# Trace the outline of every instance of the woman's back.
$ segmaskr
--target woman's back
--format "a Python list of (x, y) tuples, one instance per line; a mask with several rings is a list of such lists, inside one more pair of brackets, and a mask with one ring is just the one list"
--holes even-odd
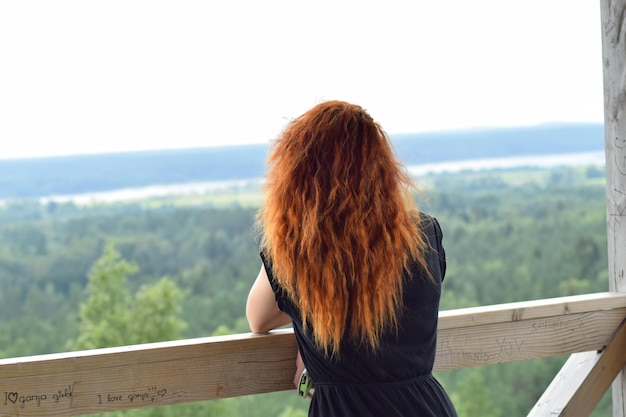
[(403, 416), (410, 415), (434, 417), (456, 416), (455, 412), (444, 391), (431, 374), (435, 356), (438, 312), (441, 286), (446, 267), (444, 250), (441, 244), (442, 232), (435, 218), (422, 214), (422, 229), (430, 247), (427, 258), (432, 280), (424, 276), (423, 268), (414, 263), (403, 278), (404, 289), (397, 332), (391, 330), (383, 334), (377, 352), (362, 345), (355, 345), (347, 338), (343, 340), (338, 356), (329, 358), (316, 348), (310, 329), (304, 330), (296, 307), (273, 277), (271, 261), (266, 254), (261, 254), (280, 309), (292, 317), (298, 346), (308, 372), (315, 384), (315, 392), (311, 406), (311, 416)]
[(445, 254), (441, 245), (442, 233), (436, 219), (419, 212), (410, 194), (412, 183), (406, 171), (394, 158), (388, 136), (363, 108), (344, 102), (332, 101), (319, 104), (289, 124), (274, 145), (269, 160), (264, 203), (259, 212), (258, 225), (261, 231), (263, 265), (248, 297), (247, 316), (253, 331), (263, 332), (292, 321), (300, 353), (315, 386), (311, 416), (455, 416), (454, 409), (444, 391), (431, 374), (435, 353), (438, 311), (441, 283), (445, 274)]

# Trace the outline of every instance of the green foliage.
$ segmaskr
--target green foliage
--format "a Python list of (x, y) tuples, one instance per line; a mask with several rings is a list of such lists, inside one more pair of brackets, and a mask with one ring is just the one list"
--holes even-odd
[(304, 410), (299, 409), (295, 409), (291, 407), (286, 407), (283, 411), (278, 417), (307, 417), (308, 413)]
[(80, 320), (80, 336), (73, 345), (73, 349), (90, 349), (123, 345), (130, 336), (130, 312), (132, 299), (127, 286), (127, 276), (137, 271), (137, 266), (121, 259), (119, 252), (114, 248), (113, 244), (106, 244), (102, 256), (97, 260), (90, 273), (87, 288), (88, 297), (85, 303), (81, 305), (79, 314)]
[[(496, 408), (491, 394), (486, 386), (486, 382), (482, 373), (474, 369), (465, 374), (463, 378), (457, 385), (457, 389), (450, 395), (452, 401), (456, 406), (457, 412), (459, 416), (470, 417), (496, 417), (500, 415), (500, 411)], [(471, 398), (471, 401), (466, 400)]]
[(229, 398), (207, 402), (200, 402), (178, 405), (172, 405), (156, 407), (135, 409), (123, 411), (93, 414), (90, 416), (113, 417), (195, 417), (199, 416), (208, 417), (238, 417), (246, 414), (237, 414), (236, 399)]
[(181, 319), (182, 308), (180, 304), (183, 294), (172, 280), (164, 277), (153, 284), (147, 285), (142, 285), (136, 294), (132, 318), (129, 326), (135, 338), (134, 344), (178, 339), (187, 325), (185, 321)]
[(124, 260), (113, 244), (109, 242), (104, 247), (102, 255), (95, 263), (89, 274), (89, 281), (87, 287), (88, 298), (80, 307), (79, 317), (80, 321), (78, 338), (70, 347), (77, 350), (91, 349), (178, 339), (186, 324), (180, 317), (182, 293), (173, 282), (166, 278), (161, 279), (153, 284), (143, 285), (133, 298), (128, 288), (128, 276), (138, 271), (137, 265)]

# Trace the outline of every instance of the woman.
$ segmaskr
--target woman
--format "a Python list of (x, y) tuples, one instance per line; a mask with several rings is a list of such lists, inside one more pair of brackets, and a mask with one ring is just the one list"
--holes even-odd
[(296, 381), (304, 365), (315, 386), (309, 416), (375, 416), (379, 417), (406, 416), (435, 417), (457, 416), (454, 408), (445, 392), (431, 373), (434, 363), (440, 290), (446, 267), (441, 230), (436, 219), (418, 211), (410, 197), (411, 180), (392, 154), (388, 136), (362, 107), (339, 101), (330, 101), (319, 104), (289, 124), (275, 143), (269, 158), (265, 200), (257, 219), (262, 238), (261, 269), (248, 297), (246, 312), (252, 332), (261, 333), (292, 323), (299, 350)]

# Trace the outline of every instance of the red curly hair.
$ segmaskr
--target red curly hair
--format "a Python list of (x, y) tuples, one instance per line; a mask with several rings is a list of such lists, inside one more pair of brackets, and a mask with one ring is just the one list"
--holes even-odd
[(338, 354), (342, 336), (348, 336), (357, 344), (377, 349), (382, 331), (397, 330), (397, 317), (402, 299), (402, 277), (410, 262), (416, 261), (428, 272), (423, 254), (426, 244), (419, 230), (419, 212), (410, 195), (412, 183), (403, 166), (394, 159), (388, 136), (362, 107), (339, 101), (330, 101), (319, 104), (290, 123), (274, 143), (269, 157), (264, 203), (257, 216), (257, 222), (262, 234), (262, 244), (271, 260), (275, 279), (299, 308), (305, 329), (310, 327), (316, 344), (328, 356)]

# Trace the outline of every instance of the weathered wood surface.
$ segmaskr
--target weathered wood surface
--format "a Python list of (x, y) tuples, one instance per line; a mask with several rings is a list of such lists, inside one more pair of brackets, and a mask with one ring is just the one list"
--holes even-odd
[(435, 366), (436, 370), (448, 370), (466, 367), (496, 364), (600, 349), (625, 317), (624, 293), (602, 293), (577, 296), (447, 311), (440, 313), (438, 345)]
[[(611, 291), (626, 292), (626, 114), (626, 0), (601, 0), (601, 29), (603, 68), (605, 137), (607, 193), (607, 226), (609, 287)], [(613, 385), (613, 417), (626, 417), (626, 372), (622, 372)]]
[(268, 336), (238, 335), (198, 339), (23, 358), (15, 358), (0, 361), (0, 416), (67, 416), (205, 400), (289, 389), (295, 370), (294, 360), (296, 353), (295, 341), (290, 331), (280, 331)]
[(605, 349), (600, 352), (593, 351), (573, 354), (568, 360), (531, 411), (527, 417), (585, 417), (589, 416), (626, 363), (626, 322), (622, 322), (614, 336)]
[[(292, 389), (296, 350), (292, 331), (287, 329), (260, 336), (247, 334), (197, 339), (115, 348), (0, 360), (0, 416), (67, 416), (205, 400)], [(441, 370), (499, 363), (600, 349), (607, 344), (614, 331), (626, 316), (626, 294), (604, 293), (441, 312), (436, 369)]]
[(626, 0), (601, 0), (604, 83), (605, 120), (606, 173), (607, 181), (607, 227), (609, 266), (609, 278), (612, 290), (626, 292), (626, 279), (625, 275), (626, 267)]

